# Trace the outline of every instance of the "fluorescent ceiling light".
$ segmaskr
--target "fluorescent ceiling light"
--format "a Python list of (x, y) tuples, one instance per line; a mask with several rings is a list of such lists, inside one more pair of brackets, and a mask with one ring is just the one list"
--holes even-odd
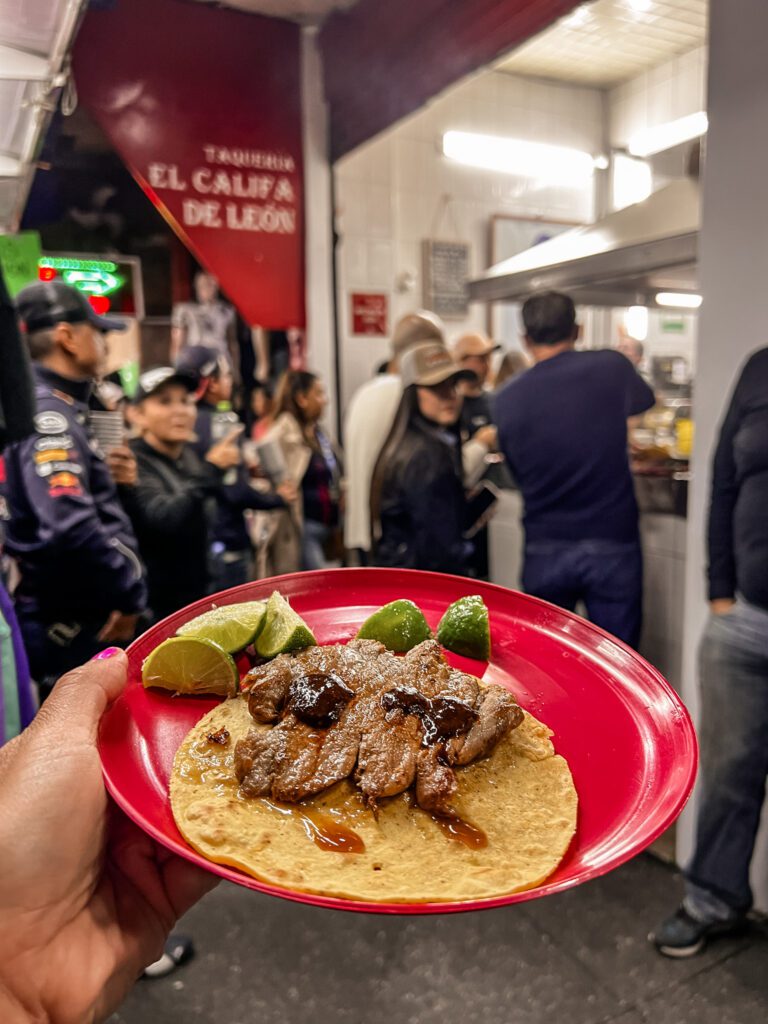
[(645, 13), (649, 11), (653, 5), (653, 0), (627, 0), (627, 5), (633, 12), (640, 13)]
[(621, 154), (616, 154), (614, 158), (612, 176), (612, 205), (614, 210), (619, 210), (643, 201), (651, 195), (653, 190), (653, 178), (651, 168), (647, 162)]
[(703, 299), (701, 295), (690, 293), (661, 292), (656, 294), (655, 299), (656, 303), (661, 306), (688, 309), (698, 309), (702, 304)]
[(550, 183), (572, 184), (575, 179), (588, 180), (593, 173), (595, 164), (593, 156), (587, 152), (559, 146), (532, 142), (510, 138), (458, 131), (448, 131), (443, 136), (443, 152), (446, 157), (466, 165), (529, 178), (537, 178)]
[(647, 307), (637, 305), (628, 308), (624, 316), (624, 325), (626, 330), (630, 337), (641, 342), (647, 340), (649, 325), (649, 311)]
[(629, 153), (638, 157), (645, 157), (653, 155), (704, 135), (708, 128), (708, 118), (705, 112), (701, 111), (673, 121), (653, 127), (639, 133), (630, 139), (628, 147)]

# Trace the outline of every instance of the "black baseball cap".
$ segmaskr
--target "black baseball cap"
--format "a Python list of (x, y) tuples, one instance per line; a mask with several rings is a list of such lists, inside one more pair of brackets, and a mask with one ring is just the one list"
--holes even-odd
[(178, 370), (169, 366), (164, 367), (157, 367), (146, 371), (139, 376), (137, 388), (131, 400), (133, 404), (137, 404), (157, 392), (168, 383), (182, 384), (190, 393), (196, 390), (198, 383), (197, 378), (192, 374)]
[(224, 368), (228, 368), (228, 362), (219, 350), (211, 347), (199, 345), (194, 345), (183, 348), (175, 362), (175, 368), (180, 372), (194, 376), (201, 380), (219, 375)]
[(83, 293), (59, 281), (32, 283), (17, 293), (15, 301), (16, 308), (24, 329), (29, 333), (53, 327), (60, 322), (73, 323), (88, 323), (101, 332), (126, 330), (126, 325), (122, 320), (98, 315), (94, 310)]

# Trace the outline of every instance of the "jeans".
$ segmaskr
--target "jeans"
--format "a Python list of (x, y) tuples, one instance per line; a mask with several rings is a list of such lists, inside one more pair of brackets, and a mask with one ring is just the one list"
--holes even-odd
[(638, 647), (642, 621), (642, 554), (639, 541), (627, 543), (597, 540), (578, 541), (539, 541), (526, 544), (523, 575), (524, 591), (573, 612), (579, 600), (584, 603), (590, 620), (632, 647)]
[(322, 569), (328, 567), (328, 562), (325, 556), (323, 545), (330, 536), (331, 528), (324, 524), (310, 519), (304, 519), (301, 546), (301, 566), (302, 570)]
[(760, 818), (768, 772), (768, 612), (740, 600), (726, 615), (711, 616), (704, 633), (699, 653), (700, 667), (701, 717), (699, 728), (700, 754), (700, 800), (697, 819), (695, 852), (686, 870), (687, 889), (686, 902), (700, 919), (718, 919), (749, 910), (753, 900), (749, 880), (749, 868)]

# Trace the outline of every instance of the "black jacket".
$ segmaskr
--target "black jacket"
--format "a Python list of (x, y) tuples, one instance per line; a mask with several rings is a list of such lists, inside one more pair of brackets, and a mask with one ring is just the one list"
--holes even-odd
[(463, 538), (466, 522), (466, 502), (462, 478), (461, 449), (458, 437), (438, 428), (418, 416), (408, 429), (402, 442), (387, 466), (381, 493), (380, 522), (381, 535), (376, 547), (376, 565), (466, 574), (471, 547)]
[[(211, 539), (222, 544), (226, 551), (247, 551), (251, 544), (245, 522), (244, 513), (246, 509), (272, 509), (285, 507), (285, 503), (279, 495), (259, 491), (251, 486), (247, 469), (242, 462), (224, 475), (225, 484), (217, 494), (218, 506), (212, 529)], [(197, 418), (195, 430), (197, 438), (193, 445), (195, 452), (202, 461), (212, 446), (223, 438), (239, 421), (235, 413), (217, 411), (215, 406), (201, 401), (197, 408)]]
[(752, 355), (743, 368), (722, 426), (714, 458), (708, 538), (710, 600), (733, 597), (738, 590), (749, 603), (768, 610), (768, 348), (763, 348)]
[(112, 609), (135, 614), (145, 607), (146, 592), (134, 534), (105, 463), (88, 428), (89, 383), (68, 380), (39, 365), (34, 367), (37, 413), (34, 419), (35, 434), (9, 447), (5, 455), (6, 477), (5, 489), (9, 510), (6, 544), (8, 552), (17, 559), (22, 577), (16, 597), (35, 606), (44, 620), (106, 617)]
[(138, 481), (136, 487), (120, 487), (120, 496), (131, 519), (146, 567), (150, 608), (156, 621), (206, 595), (209, 583), (208, 556), (210, 522), (215, 511), (215, 504), (222, 487), (223, 472), (210, 463), (201, 461), (190, 446), (185, 446), (180, 457), (174, 460), (158, 452), (142, 439), (130, 442), (138, 464)]

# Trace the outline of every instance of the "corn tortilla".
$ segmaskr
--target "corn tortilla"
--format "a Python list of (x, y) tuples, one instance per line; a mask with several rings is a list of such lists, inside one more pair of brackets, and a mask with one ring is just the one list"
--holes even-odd
[[(526, 712), (523, 723), (504, 738), (488, 758), (457, 770), (459, 784), (455, 805), (461, 817), (487, 833), (488, 846), (475, 850), (447, 837), (437, 823), (404, 795), (381, 802), (377, 818), (363, 805), (353, 784), (348, 779), (301, 804), (354, 831), (366, 844), (363, 853), (342, 853), (320, 848), (312, 840), (305, 817), (265, 800), (240, 796), (233, 766), (234, 745), (252, 725), (245, 698), (235, 697), (214, 708), (191, 730), (176, 754), (170, 787), (171, 806), (178, 828), (191, 846), (208, 860), (235, 867), (267, 883), (304, 892), (362, 901), (385, 902), (433, 902), (483, 899), (531, 888), (550, 876), (565, 854), (576, 828), (577, 795), (566, 760), (554, 753), (549, 729)], [(231, 734), (226, 746), (215, 744), (206, 738), (223, 727)]]

